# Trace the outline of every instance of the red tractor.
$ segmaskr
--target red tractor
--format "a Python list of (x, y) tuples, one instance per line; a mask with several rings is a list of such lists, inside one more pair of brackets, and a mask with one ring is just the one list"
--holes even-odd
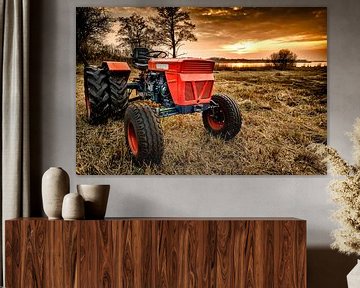
[[(215, 62), (196, 58), (166, 59), (167, 53), (162, 51), (150, 51), (145, 48), (135, 48), (132, 57), (132, 63), (134, 67), (141, 70), (139, 77), (133, 82), (127, 82), (131, 71), (126, 62), (103, 62), (102, 67), (97, 67), (86, 65), (84, 70), (85, 96), (87, 111), (87, 117), (90, 124), (104, 123), (110, 115), (116, 118), (124, 118), (126, 144), (130, 151), (136, 163), (159, 164), (162, 158), (164, 149), (163, 134), (160, 124), (160, 118), (174, 115), (201, 112), (204, 126), (212, 135), (228, 140), (232, 139), (239, 133), (242, 121), (240, 111), (235, 101), (226, 95), (212, 94), (214, 79), (213, 71)], [(151, 100), (156, 105), (147, 105), (143, 102), (134, 102), (138, 100)], [(129, 97), (133, 90), (137, 91), (135, 97)]]

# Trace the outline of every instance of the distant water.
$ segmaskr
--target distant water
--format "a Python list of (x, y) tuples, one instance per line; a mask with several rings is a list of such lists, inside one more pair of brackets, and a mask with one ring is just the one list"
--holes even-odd
[[(262, 67), (270, 65), (270, 63), (264, 62), (249, 62), (245, 63), (233, 62), (227, 62), (229, 63), (224, 62), (220, 62), (215, 64), (219, 67), (244, 68), (249, 67)], [(317, 62), (298, 63), (296, 63), (296, 67), (325, 67), (327, 66), (327, 62), (319, 62), (315, 61)]]

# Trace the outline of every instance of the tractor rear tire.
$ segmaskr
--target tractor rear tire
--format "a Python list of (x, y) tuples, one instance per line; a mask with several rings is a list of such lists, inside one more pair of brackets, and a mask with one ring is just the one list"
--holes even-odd
[(128, 76), (118, 75), (110, 75), (109, 80), (110, 87), (111, 105), (112, 117), (115, 119), (120, 119), (124, 117), (124, 114), (126, 109), (128, 105), (128, 98), (129, 96), (126, 88)]
[(164, 146), (163, 133), (160, 124), (160, 120), (149, 106), (138, 103), (130, 104), (125, 112), (124, 120), (124, 124), (126, 144), (136, 164), (140, 165), (145, 164), (153, 164), (157, 165), (161, 163), (164, 150)]
[(204, 126), (212, 135), (220, 137), (225, 140), (229, 140), (235, 137), (239, 133), (242, 124), (242, 120), (240, 110), (236, 102), (230, 97), (225, 95), (214, 94), (211, 99), (218, 107), (206, 109), (202, 114), (202, 117)]
[(87, 113), (87, 119), (89, 123), (93, 125), (102, 123), (106, 122), (110, 114), (110, 99), (108, 79), (108, 75), (105, 69), (100, 68), (92, 66), (89, 66), (84, 68), (85, 92), (85, 98)]

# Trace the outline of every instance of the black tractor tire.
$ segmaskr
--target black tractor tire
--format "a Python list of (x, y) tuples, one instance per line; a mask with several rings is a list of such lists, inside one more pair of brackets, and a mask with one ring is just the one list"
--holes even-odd
[(160, 120), (149, 106), (139, 103), (135, 103), (130, 105), (129, 105), (125, 112), (124, 120), (124, 124), (126, 144), (134, 160), (137, 165), (148, 164), (153, 164), (157, 165), (161, 163), (164, 150), (164, 145), (163, 134), (160, 123)]
[(214, 94), (211, 99), (218, 107), (208, 109), (202, 112), (202, 117), (204, 126), (212, 135), (220, 137), (225, 140), (229, 140), (233, 138), (240, 132), (242, 121), (240, 110), (236, 102), (230, 97), (225, 95)]
[(84, 70), (85, 98), (87, 113), (87, 119), (89, 123), (93, 125), (102, 123), (106, 122), (110, 114), (111, 109), (110, 104), (110, 97), (108, 79), (108, 73), (103, 68), (99, 68), (94, 66), (87, 66)]
[(125, 111), (128, 105), (128, 99), (129, 97), (127, 89), (126, 90), (127, 80), (128, 76), (119, 74), (120, 75), (110, 75), (109, 78), (110, 91), (111, 103), (111, 109), (112, 117), (115, 119), (122, 119), (124, 116)]

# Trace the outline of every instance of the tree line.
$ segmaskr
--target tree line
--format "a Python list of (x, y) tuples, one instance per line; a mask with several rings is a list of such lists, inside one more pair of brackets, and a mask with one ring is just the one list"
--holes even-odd
[[(136, 13), (126, 17), (112, 18), (105, 8), (97, 7), (78, 7), (76, 11), (76, 44), (78, 57), (82, 54), (86, 59), (93, 60), (100, 57), (109, 58), (130, 57), (132, 50), (136, 47), (145, 47), (151, 49), (164, 49), (168, 50), (173, 58), (181, 56), (180, 49), (186, 41), (197, 41), (194, 31), (196, 27), (191, 21), (189, 13), (184, 11), (179, 7), (162, 7), (154, 8), (157, 15), (150, 17), (144, 17)], [(116, 40), (117, 44), (104, 44), (105, 35), (111, 31), (114, 22), (118, 23), (119, 28), (116, 34)]]

